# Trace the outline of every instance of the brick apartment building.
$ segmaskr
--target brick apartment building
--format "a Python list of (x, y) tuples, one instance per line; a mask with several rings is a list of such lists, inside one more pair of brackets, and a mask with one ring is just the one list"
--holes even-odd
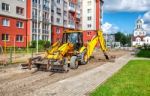
[(82, 5), (81, 1), (83, 0), (52, 0), (52, 12), (51, 10), (52, 14), (51, 16), (52, 24), (52, 42), (57, 42), (55, 41), (60, 40), (62, 39), (63, 31), (66, 29), (79, 29), (77, 30), (81, 29), (81, 3)]
[(57, 41), (62, 39), (62, 35), (64, 30), (67, 29), (74, 29), (83, 30), (84, 32), (84, 41), (87, 42), (96, 34), (96, 30), (100, 29), (102, 14), (102, 8), (103, 0), (0, 0), (0, 46), (11, 46), (22, 47), (26, 47), (29, 42), (33, 40), (47, 40), (53, 43)]
[(103, 13), (102, 11), (103, 7), (102, 9), (103, 5), (102, 7), (103, 3), (103, 0), (82, 0), (82, 29), (84, 33), (83, 32), (84, 36), (83, 34), (84, 38), (84, 41), (87, 42), (91, 40), (94, 35), (96, 35), (96, 30), (97, 30), (101, 29), (102, 13)]
[(6, 45), (7, 46), (11, 46), (26, 47), (27, 43), (27, 38), (26, 36), (30, 35), (27, 32), (28, 27), (27, 24), (28, 20), (26, 19), (28, 16), (27, 11), (26, 13), (27, 9), (27, 2), (23, 2), (23, 0), (0, 0), (0, 45), (2, 46)]

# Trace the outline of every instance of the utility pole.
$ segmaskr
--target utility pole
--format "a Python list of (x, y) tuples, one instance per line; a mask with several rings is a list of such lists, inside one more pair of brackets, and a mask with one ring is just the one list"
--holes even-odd
[(38, 11), (39, 7), (38, 9), (39, 5), (38, 2), (40, 1), (38, 0), (37, 1), (37, 39), (36, 37), (37, 40), (36, 45), (37, 43), (36, 47), (37, 51), (38, 54), (38, 39), (39, 41), (38, 34), (38, 15), (39, 9)]
[(107, 44), (108, 38), (108, 34), (106, 30), (106, 48), (107, 46), (108, 42)]
[(7, 43), (6, 38), (6, 34), (4, 34), (4, 40), (5, 38), (4, 43), (4, 53), (6, 54)]

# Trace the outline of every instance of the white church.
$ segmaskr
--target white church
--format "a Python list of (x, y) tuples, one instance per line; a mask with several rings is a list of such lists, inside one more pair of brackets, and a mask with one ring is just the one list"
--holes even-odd
[(136, 24), (133, 35), (132, 40), (132, 46), (143, 46), (145, 44), (150, 45), (150, 34), (146, 34), (148, 33), (143, 29), (142, 25), (143, 27), (144, 21), (142, 19), (138, 19), (136, 23)]

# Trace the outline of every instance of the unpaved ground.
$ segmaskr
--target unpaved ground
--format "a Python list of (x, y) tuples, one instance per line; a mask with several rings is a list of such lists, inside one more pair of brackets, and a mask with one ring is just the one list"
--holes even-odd
[[(34, 70), (28, 71), (30, 70), (23, 70), (18, 67), (14, 67), (10, 68), (0, 69), (0, 96), (23, 96), (27, 94), (33, 93), (34, 91), (42, 88), (59, 81), (67, 78), (75, 76), (92, 69), (97, 67), (105, 63), (103, 60), (99, 60), (100, 58), (102, 59), (104, 58), (103, 55), (98, 52), (94, 52), (94, 57), (96, 58), (91, 59), (91, 60), (87, 65), (83, 65), (79, 66), (79, 68), (75, 70), (71, 70), (67, 73), (61, 73), (43, 72), (39, 71), (37, 72)], [(108, 53), (111, 55), (115, 55), (117, 58), (122, 56), (123, 55), (130, 53), (126, 51), (116, 50), (118, 51), (112, 51)]]
[(12, 53), (12, 56), (10, 56), (11, 54), (10, 53), (6, 54), (0, 54), (0, 61), (2, 61), (7, 65), (10, 61), (10, 57), (11, 59), (13, 64), (15, 64), (21, 62), (27, 62), (29, 58), (39, 56), (44, 56), (45, 54), (45, 52), (39, 52), (38, 54), (36, 53), (31, 54), (33, 53), (19, 53), (21, 54), (17, 53), (16, 54)]

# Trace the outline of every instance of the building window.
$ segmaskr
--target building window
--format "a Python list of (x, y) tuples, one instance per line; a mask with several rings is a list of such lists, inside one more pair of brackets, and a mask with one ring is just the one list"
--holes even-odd
[(2, 34), (2, 41), (9, 41), (9, 34)]
[(32, 19), (36, 20), (37, 18), (37, 9), (32, 9)]
[(57, 0), (57, 3), (60, 4), (60, 0)]
[(61, 16), (61, 9), (59, 8), (57, 8), (57, 14)]
[(64, 26), (68, 25), (67, 24), (67, 20), (64, 20)]
[(17, 21), (16, 26), (19, 28), (23, 28), (24, 25), (23, 22)]
[(90, 27), (93, 25), (89, 24), (87, 26), (88, 28), (92, 28)]
[(23, 2), (25, 0), (19, 0), (17, 1), (22, 1)]
[(16, 7), (16, 13), (20, 15), (24, 15), (24, 8), (18, 7)]
[(87, 32), (87, 35), (90, 36), (91, 34), (91, 32)]
[(91, 1), (88, 1), (87, 4), (89, 7), (91, 5)]
[(51, 22), (54, 22), (54, 18), (55, 17), (51, 16)]
[(2, 10), (5, 11), (10, 11), (10, 5), (5, 3), (2, 3)]
[(64, 1), (64, 7), (67, 8), (67, 3), (68, 2)]
[(88, 17), (87, 18), (88, 22), (89, 21), (93, 18), (90, 16)]
[(58, 23), (60, 23), (60, 18), (57, 18), (56, 21)]
[(2, 25), (5, 26), (10, 26), (10, 22), (9, 19), (2, 19)]
[(137, 43), (141, 42), (141, 40), (138, 36), (138, 38), (136, 38), (136, 42), (139, 42)]
[(60, 29), (58, 28), (56, 28), (56, 33), (59, 34), (60, 34)]
[(48, 36), (44, 35), (42, 36), (42, 40), (44, 40), (48, 41)]
[(32, 34), (32, 40), (37, 40), (37, 38), (35, 34)]
[(23, 42), (23, 36), (21, 35), (16, 35), (16, 41), (19, 42)]
[(67, 11), (64, 11), (64, 16), (67, 16)]
[(33, 3), (37, 3), (37, 0), (32, 0)]
[(43, 19), (47, 19), (48, 21), (49, 17), (49, 13), (45, 12), (43, 12)]
[(91, 13), (91, 9), (87, 9), (87, 12), (90, 13)]

